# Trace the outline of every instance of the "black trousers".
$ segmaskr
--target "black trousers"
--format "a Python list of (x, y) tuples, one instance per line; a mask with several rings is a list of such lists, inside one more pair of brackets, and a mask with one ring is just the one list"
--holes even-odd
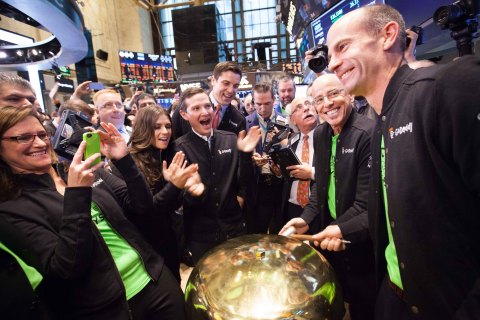
[(185, 317), (184, 296), (179, 284), (168, 268), (164, 266), (157, 282), (150, 281), (148, 285), (140, 292), (128, 301), (133, 318), (133, 319), (152, 320), (160, 319), (163, 320), (181, 320), (186, 319)]
[(282, 187), (281, 180), (275, 177), (267, 179), (262, 175), (261, 175), (258, 186), (258, 191), (255, 204), (251, 207), (247, 208), (247, 229), (249, 234), (266, 234), (268, 230), (270, 234), (277, 234), (283, 226), (281, 221), (282, 193)]
[(287, 215), (286, 213), (287, 221), (286, 220), (285, 223), (294, 218), (298, 217), (302, 214), (303, 210), (303, 209), (300, 205), (294, 204), (288, 201), (287, 208)]
[(380, 288), (379, 295), (378, 293), (375, 309), (375, 320), (405, 320), (416, 319), (410, 311), (407, 303), (402, 300), (392, 289), (389, 284), (389, 278), (387, 273), (384, 279)]
[(192, 255), (192, 259), (195, 264), (203, 257), (203, 255), (216, 246), (230, 239), (246, 234), (246, 228), (245, 223), (242, 221), (238, 223), (231, 225), (227, 230), (223, 231), (219, 229), (215, 230), (205, 230), (203, 236), (195, 235), (190, 235), (190, 240), (187, 234), (187, 245), (188, 249)]
[(187, 246), (190, 251), (192, 255), (192, 259), (195, 264), (203, 257), (203, 255), (211, 249), (223, 242), (223, 241), (210, 242), (188, 241)]

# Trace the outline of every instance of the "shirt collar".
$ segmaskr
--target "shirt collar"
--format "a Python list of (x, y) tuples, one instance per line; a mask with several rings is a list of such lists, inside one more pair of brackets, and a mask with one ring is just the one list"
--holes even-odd
[[(210, 92), (209, 96), (212, 103), (215, 107), (216, 108), (219, 104), (215, 98), (214, 97), (212, 92)], [(230, 105), (221, 105), (221, 107), (222, 111), (223, 111)]]
[(211, 132), (209, 137), (202, 135), (197, 132), (193, 129), (193, 126), (192, 128), (192, 132), (196, 134), (199, 137), (204, 140), (208, 142), (209, 140), (213, 135), (213, 129), (211, 129)]
[[(259, 121), (260, 122), (265, 123), (266, 125), (266, 120), (263, 118), (255, 111), (255, 115), (256, 114)], [(272, 113), (270, 117), (267, 119), (272, 120), (274, 119), (276, 115), (274, 111), (272, 111)]]
[[(308, 136), (308, 140), (314, 139), (313, 138), (314, 130), (316, 129), (313, 129), (309, 131), (306, 135)], [(305, 134), (301, 133), (300, 140), (302, 140), (303, 141)]]

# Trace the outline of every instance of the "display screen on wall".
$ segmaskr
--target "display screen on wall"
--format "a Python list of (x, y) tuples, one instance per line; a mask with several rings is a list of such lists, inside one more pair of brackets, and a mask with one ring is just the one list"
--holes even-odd
[(291, 36), (293, 40), (301, 37), (303, 31), (311, 21), (328, 10), (338, 2), (339, 0), (298, 0), (285, 0), (280, 2), (281, 18), (286, 27), (286, 29)]
[(170, 82), (174, 81), (174, 73), (173, 60), (171, 56), (167, 56), (128, 51), (119, 51), (122, 79), (122, 83), (151, 82), (157, 83), (162, 82)]
[(312, 34), (312, 43), (317, 45), (320, 43), (324, 43), (328, 31), (335, 21), (336, 21), (341, 17), (349, 12), (364, 6), (376, 4), (382, 4), (385, 2), (382, 0), (343, 0), (326, 12), (314, 20), (310, 25)]

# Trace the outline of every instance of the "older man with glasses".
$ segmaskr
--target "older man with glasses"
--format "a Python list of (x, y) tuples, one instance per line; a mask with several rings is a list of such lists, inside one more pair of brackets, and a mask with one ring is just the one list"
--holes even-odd
[(316, 79), (312, 87), (312, 93), (318, 114), (324, 119), (325, 123), (317, 127), (313, 135), (315, 154), (315, 182), (308, 202), (300, 216), (289, 221), (282, 230), (282, 232), (292, 225), (298, 233), (312, 232), (315, 241), (334, 268), (343, 290), (345, 301), (349, 303), (351, 319), (373, 319), (376, 294), (374, 276), (374, 260), (372, 244), (368, 232), (367, 203), (370, 167), (370, 138), (375, 122), (353, 111), (353, 97), (346, 92), (345, 88), (334, 74), (325, 74)]
[(114, 90), (110, 89), (104, 89), (97, 92), (93, 97), (93, 101), (96, 108), (97, 114), (98, 112), (100, 122), (111, 123), (115, 126), (127, 143), (129, 141), (131, 132), (127, 131), (127, 129), (124, 124), (125, 116), (125, 112), (121, 97), (119, 93)]
[(290, 127), (296, 129), (296, 133), (289, 138), (288, 145), (296, 155), (302, 162), (303, 164), (287, 167), (291, 176), (285, 177), (284, 184), (282, 202), (284, 208), (282, 208), (282, 221), (279, 222), (283, 225), (292, 218), (299, 217), (307, 203), (310, 195), (311, 185), (313, 184), (315, 171), (313, 166), (314, 152), (314, 146), (313, 139), (314, 131), (318, 124), (318, 117), (312, 97), (294, 98), (286, 109), (286, 113), (290, 115)]

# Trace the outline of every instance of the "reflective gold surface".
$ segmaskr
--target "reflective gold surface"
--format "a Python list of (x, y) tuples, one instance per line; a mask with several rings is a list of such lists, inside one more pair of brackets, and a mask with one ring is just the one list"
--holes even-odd
[(187, 315), (189, 319), (223, 319), (228, 320), (259, 319), (341, 319), (343, 314), (343, 299), (333, 271), (327, 260), (311, 247), (297, 240), (277, 235), (247, 235), (230, 240), (208, 252), (199, 262), (192, 272), (187, 284), (185, 294), (187, 306)]

